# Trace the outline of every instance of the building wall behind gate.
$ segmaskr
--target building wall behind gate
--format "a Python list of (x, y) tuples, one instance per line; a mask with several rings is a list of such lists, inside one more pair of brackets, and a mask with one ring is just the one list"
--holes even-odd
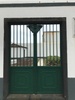
[(74, 26), (73, 28), (74, 24), (74, 19), (73, 19), (75, 16), (75, 7), (73, 6), (64, 6), (66, 7), (62, 6), (63, 7), (59, 6), (61, 7), (56, 6), (58, 7), (14, 7), (0, 8), (0, 100), (2, 100), (3, 94), (3, 79), (4, 75), (3, 77), (4, 69), (3, 71), (4, 63), (4, 18), (43, 18), (58, 17), (66, 17), (67, 34), (67, 63), (68, 67), (67, 65), (68, 69), (67, 67), (68, 88), (68, 97), (69, 99), (67, 100), (75, 100), (75, 94), (74, 96), (75, 90), (75, 43), (74, 30)]

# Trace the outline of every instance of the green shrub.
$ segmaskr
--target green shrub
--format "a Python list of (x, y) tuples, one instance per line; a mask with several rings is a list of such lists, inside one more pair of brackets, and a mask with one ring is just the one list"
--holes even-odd
[(60, 57), (58, 56), (48, 56), (46, 59), (46, 65), (49, 66), (60, 66)]

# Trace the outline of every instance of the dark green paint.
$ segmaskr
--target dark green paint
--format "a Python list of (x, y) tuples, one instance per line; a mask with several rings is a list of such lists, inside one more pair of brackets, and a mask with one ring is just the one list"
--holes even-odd
[(33, 86), (34, 88), (34, 78), (33, 80), (34, 76), (33, 71), (33, 67), (11, 67), (10, 70), (10, 93), (13, 93), (11, 94), (15, 93), (16, 95), (16, 93), (20, 94), (25, 93), (26, 94), (30, 93), (34, 93)]
[(40, 67), (38, 69), (38, 94), (41, 93), (42, 94), (46, 94), (44, 93), (49, 94), (47, 93), (54, 94), (63, 94), (63, 88), (62, 75), (62, 68), (60, 67), (42, 67), (44, 68)]
[(34, 92), (36, 95), (37, 91), (37, 69), (36, 71), (37, 63), (37, 35), (35, 31), (34, 36), (34, 61), (33, 59), (34, 65), (33, 64), (34, 68)]
[(34, 56), (33, 60), (34, 72), (34, 92), (36, 95), (37, 91), (38, 82), (37, 69), (37, 33), (42, 27), (42, 25), (38, 24), (29, 24), (27, 27), (33, 32), (34, 38)]
[(11, 77), (10, 82), (10, 93), (16, 93), (14, 94), (19, 93), (19, 94), (23, 93), (28, 94), (28, 93), (32, 94), (33, 93), (37, 94), (35, 93), (42, 94), (49, 94), (47, 93), (54, 94), (63, 94), (63, 84), (61, 76), (62, 78), (62, 68), (60, 67), (37, 67), (33, 66), (35, 67), (11, 67), (10, 70), (10, 77), (11, 75), (10, 79)]
[(10, 83), (9, 83), (10, 85), (9, 92), (15, 94), (19, 93), (20, 94), (31, 94), (33, 93), (38, 94), (36, 93), (41, 94), (63, 94), (63, 87), (62, 76), (63, 78), (62, 73), (62, 68), (60, 65), (59, 67), (57, 66), (54, 67), (54, 66), (49, 67), (45, 66), (43, 67), (39, 66), (38, 68), (37, 63), (37, 33), (41, 28), (42, 26), (39, 24), (33, 24), (28, 25), (29, 29), (33, 32), (34, 38), (34, 52), (33, 63), (33, 67), (26, 67), (26, 66), (24, 67), (20, 66), (22, 67), (18, 66), (20, 67), (15, 66), (17, 67), (14, 66), (10, 67)]
[[(68, 78), (68, 100), (75, 100), (75, 78)], [(0, 100), (3, 100), (3, 78), (0, 78)], [(40, 70), (41, 70), (41, 69), (40, 68)]]
[(38, 34), (37, 33), (42, 27), (42, 25), (40, 24), (30, 24), (27, 26), (34, 34)]

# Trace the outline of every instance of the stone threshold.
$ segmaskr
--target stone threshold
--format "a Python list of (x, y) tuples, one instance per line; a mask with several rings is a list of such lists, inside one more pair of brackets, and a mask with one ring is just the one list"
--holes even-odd
[(63, 96), (60, 94), (10, 94), (7, 98), (6, 100), (65, 100)]

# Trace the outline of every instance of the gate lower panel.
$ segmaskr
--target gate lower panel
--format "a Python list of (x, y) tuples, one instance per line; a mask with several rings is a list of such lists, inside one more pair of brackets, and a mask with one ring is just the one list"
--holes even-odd
[(13, 94), (13, 93), (16, 94), (23, 94), (34, 93), (33, 86), (34, 86), (33, 75), (33, 68), (20, 67), (16, 68), (18, 67), (15, 68), (11, 67), (10, 72), (11, 79), (9, 85), (10, 83), (10, 86), (9, 90), (10, 88), (10, 93)]

